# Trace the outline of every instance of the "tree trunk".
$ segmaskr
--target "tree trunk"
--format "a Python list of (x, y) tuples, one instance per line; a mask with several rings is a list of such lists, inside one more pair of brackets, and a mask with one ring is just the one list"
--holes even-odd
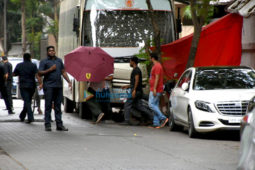
[(55, 25), (54, 26), (57, 31), (56, 31), (54, 35), (56, 43), (56, 48), (55, 46), (56, 49), (54, 50), (58, 51), (58, 26), (59, 22), (58, 11), (59, 0), (54, 0), (54, 18), (55, 24), (54, 22)]
[(21, 24), (22, 30), (22, 52), (25, 53), (26, 51), (26, 26), (25, 21), (26, 23), (25, 10), (25, 0), (21, 0), (21, 22), (22, 26)]
[(186, 66), (186, 69), (190, 67), (193, 67), (195, 60), (197, 50), (200, 38), (201, 30), (202, 30), (202, 26), (198, 26), (200, 27), (194, 28), (194, 32), (192, 40), (191, 48), (189, 54), (188, 62)]
[(153, 11), (153, 8), (151, 4), (150, 0), (146, 0), (147, 5), (149, 10), (149, 16), (151, 20), (153, 28), (153, 36), (154, 40), (153, 40), (155, 44), (155, 48), (154, 52), (158, 54), (159, 60), (161, 63), (161, 49), (160, 36), (160, 32), (157, 22), (156, 24), (156, 19), (155, 19), (156, 17)]

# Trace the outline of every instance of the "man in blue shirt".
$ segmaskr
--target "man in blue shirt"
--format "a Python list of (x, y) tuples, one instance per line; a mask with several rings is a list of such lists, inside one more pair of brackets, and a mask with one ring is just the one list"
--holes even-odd
[(72, 88), (72, 85), (66, 72), (64, 68), (64, 65), (61, 59), (55, 56), (55, 50), (54, 46), (48, 46), (47, 49), (47, 53), (48, 57), (40, 62), (39, 70), (39, 74), (40, 76), (44, 76), (43, 83), (43, 87), (45, 98), (45, 130), (47, 131), (51, 131), (51, 116), (52, 104), (54, 104), (55, 116), (56, 126), (57, 126), (56, 130), (64, 131), (68, 131), (68, 130), (63, 124), (62, 120), (61, 103), (63, 96), (63, 92), (62, 81), (61, 77), (62, 75), (69, 84), (69, 87)]
[(35, 77), (37, 78), (40, 86), (40, 88), (42, 88), (42, 84), (41, 79), (38, 75), (38, 70), (36, 66), (36, 65), (31, 62), (31, 56), (29, 53), (25, 53), (23, 56), (23, 62), (18, 64), (15, 68), (13, 74), (13, 76), (19, 76), (20, 90), (21, 95), (23, 100), (24, 100), (24, 104), (23, 109), (19, 116), (21, 121), (24, 121), (27, 113), (27, 123), (30, 123), (34, 121), (34, 118), (33, 113), (31, 107), (31, 103), (33, 95), (35, 91), (36, 86)]

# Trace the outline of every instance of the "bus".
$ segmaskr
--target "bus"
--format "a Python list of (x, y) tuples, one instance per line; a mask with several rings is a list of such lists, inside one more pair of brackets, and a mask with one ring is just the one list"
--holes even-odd
[[(62, 0), (60, 6), (59, 30), (58, 49), (58, 56), (64, 60), (64, 56), (79, 46), (86, 46), (99, 47), (101, 48), (114, 58), (114, 71), (112, 83), (111, 93), (124, 93), (121, 88), (121, 87), (130, 83), (130, 76), (132, 69), (129, 65), (129, 58), (139, 53), (139, 50), (145, 45), (146, 41), (153, 39), (153, 29), (149, 15), (149, 11), (147, 5), (146, 0), (68, 0)], [(151, 0), (152, 7), (156, 16), (156, 20), (161, 32), (161, 40), (163, 44), (170, 43), (176, 39), (176, 32), (173, 2), (172, 0)], [(73, 88), (71, 92), (68, 88), (68, 85), (64, 82), (63, 95), (64, 93), (64, 107), (66, 112), (72, 112), (75, 108), (79, 111), (79, 115), (82, 117), (86, 116), (84, 109), (84, 91), (87, 87), (87, 82), (78, 82), (70, 76), (73, 83)], [(144, 92), (149, 93), (148, 80), (148, 72), (145, 64), (138, 64), (142, 72)], [(111, 104), (117, 106), (122, 106), (124, 100), (121, 98), (111, 98)]]

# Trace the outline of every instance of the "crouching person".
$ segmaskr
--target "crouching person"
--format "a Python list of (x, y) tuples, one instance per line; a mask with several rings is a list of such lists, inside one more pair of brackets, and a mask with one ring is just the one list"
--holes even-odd
[(138, 58), (135, 56), (130, 59), (130, 67), (134, 68), (133, 69), (131, 73), (130, 80), (130, 85), (124, 86), (121, 88), (124, 89), (130, 88), (131, 90), (131, 97), (128, 98), (124, 105), (124, 115), (125, 121), (121, 124), (130, 124), (131, 112), (135, 110), (134, 109), (142, 113), (142, 117), (143, 116), (149, 117), (147, 118), (151, 120), (153, 119), (153, 114), (142, 102), (143, 91), (142, 88), (142, 74), (140, 69), (138, 66)]

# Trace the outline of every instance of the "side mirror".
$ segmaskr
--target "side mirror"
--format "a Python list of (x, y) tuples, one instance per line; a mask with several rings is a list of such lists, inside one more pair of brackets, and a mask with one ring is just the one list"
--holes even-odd
[(185, 91), (187, 91), (189, 87), (189, 84), (185, 82), (185, 83), (182, 84), (181, 88)]

